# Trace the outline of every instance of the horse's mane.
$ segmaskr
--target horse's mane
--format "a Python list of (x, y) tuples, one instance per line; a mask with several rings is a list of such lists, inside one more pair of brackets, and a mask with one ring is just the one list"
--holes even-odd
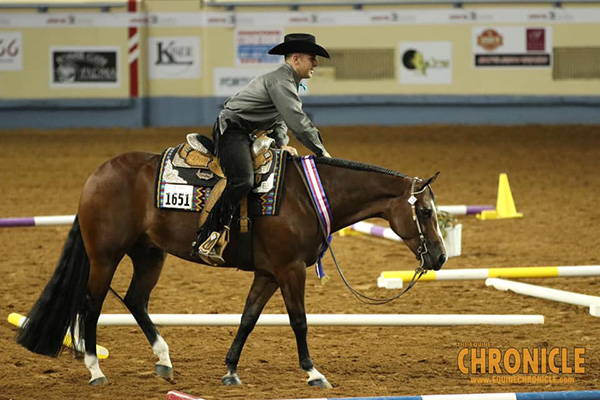
[(356, 170), (381, 173), (394, 176), (402, 177), (406, 177), (406, 175), (384, 167), (349, 160), (343, 159), (331, 158), (319, 157), (315, 158), (315, 162), (319, 164), (323, 164)]

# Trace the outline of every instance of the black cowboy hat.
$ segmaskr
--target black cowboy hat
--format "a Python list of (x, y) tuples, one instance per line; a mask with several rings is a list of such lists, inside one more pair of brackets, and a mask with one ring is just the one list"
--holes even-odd
[(296, 53), (315, 54), (329, 59), (330, 57), (328, 53), (324, 48), (317, 44), (314, 36), (310, 34), (300, 33), (291, 33), (284, 36), (284, 42), (279, 44), (268, 51), (269, 54), (280, 55), (284, 55), (292, 53)]

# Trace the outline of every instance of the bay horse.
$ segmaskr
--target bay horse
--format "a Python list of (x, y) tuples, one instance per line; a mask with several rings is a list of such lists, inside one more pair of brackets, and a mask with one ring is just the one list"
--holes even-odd
[[(54, 274), (30, 312), (27, 320), (17, 335), (17, 342), (36, 353), (56, 357), (60, 352), (65, 333), (78, 331), (83, 340), (84, 362), (91, 374), (90, 385), (106, 384), (107, 379), (100, 368), (96, 352), (98, 318), (117, 266), (126, 254), (132, 259), (134, 270), (124, 301), (150, 343), (157, 358), (155, 373), (168, 380), (172, 379), (173, 372), (168, 346), (149, 317), (148, 306), (150, 294), (157, 282), (167, 253), (191, 262), (202, 263), (200, 259), (190, 255), (191, 243), (195, 240), (198, 227), (198, 214), (179, 210), (156, 209), (155, 204), (155, 182), (162, 155), (146, 152), (130, 152), (118, 156), (102, 164), (88, 179), (83, 188), (79, 203), (77, 216), (70, 231)], [(314, 264), (325, 247), (324, 234), (299, 170), (288, 166), (285, 171), (280, 212), (277, 216), (252, 217), (254, 254), (254, 279), (247, 298), (238, 330), (225, 359), (227, 371), (221, 382), (226, 385), (241, 385), (237, 367), (243, 347), (265, 305), (279, 287), (296, 339), (300, 366), (308, 375), (308, 385), (326, 388), (332, 387), (324, 376), (316, 369), (309, 355), (305, 306), (305, 280), (307, 267)], [(433, 193), (430, 186), (437, 174), (428, 179), (413, 178), (385, 168), (340, 159), (316, 158), (316, 164), (332, 213), (332, 233), (366, 218), (379, 217), (385, 219), (417, 258), (423, 269), (439, 270), (446, 260), (446, 251), (438, 225)], [(226, 266), (235, 267), (236, 238), (234, 234), (224, 254)], [(299, 162), (297, 156), (287, 162)]]

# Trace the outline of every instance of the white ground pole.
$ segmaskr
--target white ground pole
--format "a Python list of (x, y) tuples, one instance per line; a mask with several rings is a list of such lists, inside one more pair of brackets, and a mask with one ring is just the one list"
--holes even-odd
[[(465, 315), (457, 314), (307, 314), (308, 325), (315, 326), (439, 326), (462, 325), (507, 325), (544, 324), (544, 315), (519, 315), (469, 314)], [(189, 326), (238, 326), (241, 319), (241, 314), (151, 314), (150, 318), (156, 325)], [(132, 315), (128, 314), (101, 314), (98, 325), (123, 326), (137, 325)], [(257, 326), (289, 326), (289, 318), (287, 314), (263, 314), (258, 318)]]
[(600, 305), (596, 304), (592, 304), (591, 306), (590, 304), (590, 314), (593, 316), (600, 317)]
[(61, 216), (40, 216), (34, 217), (35, 222), (35, 226), (58, 225), (69, 225), (73, 223), (76, 215), (63, 215)]
[(497, 289), (506, 291), (509, 290), (521, 294), (530, 296), (569, 304), (585, 306), (590, 308), (590, 315), (600, 316), (595, 314), (600, 310), (600, 297), (596, 296), (587, 295), (550, 288), (535, 285), (495, 278), (486, 279), (486, 286), (492, 286)]

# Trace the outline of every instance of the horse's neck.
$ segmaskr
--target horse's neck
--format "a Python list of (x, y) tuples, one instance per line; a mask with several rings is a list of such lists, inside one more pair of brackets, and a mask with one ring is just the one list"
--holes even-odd
[(389, 203), (394, 199), (403, 194), (409, 189), (410, 179), (378, 172), (357, 170), (321, 164), (319, 170), (324, 188), (333, 214), (333, 231), (338, 230), (362, 220), (375, 217), (385, 218), (385, 211), (389, 209)]

